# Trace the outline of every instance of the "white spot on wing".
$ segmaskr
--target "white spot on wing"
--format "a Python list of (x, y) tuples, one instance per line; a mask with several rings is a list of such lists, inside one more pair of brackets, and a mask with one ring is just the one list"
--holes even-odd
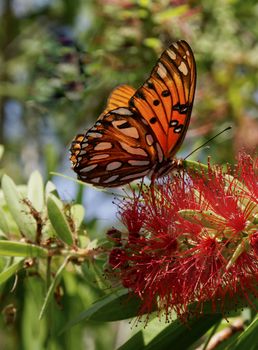
[(137, 129), (134, 127), (128, 127), (130, 128), (120, 129), (118, 130), (127, 136), (137, 139), (139, 138), (139, 134)]
[(82, 173), (88, 172), (96, 168), (97, 166), (97, 164), (93, 164), (93, 165), (88, 166), (84, 168), (79, 172), (83, 172)]
[(125, 180), (132, 180), (146, 176), (149, 172), (149, 170), (147, 170), (143, 171), (144, 172), (129, 175), (122, 178), (120, 180), (124, 181)]
[(186, 64), (182, 61), (180, 65), (179, 64), (178, 68), (185, 76), (188, 74), (188, 70)]
[(113, 114), (128, 115), (132, 115), (133, 113), (127, 108), (120, 107), (122, 108), (118, 108), (112, 111)]
[(147, 165), (151, 162), (150, 161), (144, 160), (130, 160), (127, 162), (131, 165), (136, 166), (142, 166)]
[(165, 78), (167, 75), (167, 71), (163, 64), (160, 62), (158, 64), (158, 68), (157, 72), (158, 74), (161, 78)]
[(131, 154), (144, 156), (144, 157), (148, 156), (148, 155), (144, 149), (137, 147), (139, 148), (132, 147), (123, 142), (119, 142), (122, 148), (126, 151)]
[(95, 150), (104, 150), (112, 148), (112, 144), (109, 142), (101, 142), (95, 146), (94, 149)]
[(109, 154), (99, 154), (101, 155), (96, 155), (91, 158), (91, 160), (97, 160), (104, 159), (109, 157)]
[(102, 182), (105, 183), (109, 183), (114, 181), (120, 176), (118, 175), (114, 175), (104, 181)]
[(176, 56), (177, 57), (175, 52), (170, 49), (168, 49), (167, 52), (168, 56), (173, 60), (176, 60)]
[(159, 144), (159, 143), (156, 142), (155, 146), (157, 151), (158, 157), (159, 162), (161, 163), (163, 160), (163, 153), (161, 148)]
[(179, 47), (177, 43), (173, 43), (173, 45), (177, 50)]
[(100, 179), (100, 177), (98, 177), (96, 178), (91, 179), (88, 181), (95, 183), (99, 183)]
[(107, 171), (112, 171), (121, 167), (122, 165), (122, 163), (117, 161), (115, 161), (110, 163), (109, 163), (106, 168)]
[(142, 123), (146, 125), (149, 125), (147, 121), (143, 118), (141, 118)]
[(84, 154), (88, 153), (84, 150), (80, 150), (80, 154), (79, 152), (80, 156), (86, 155)]
[(90, 135), (90, 137), (97, 138), (101, 138), (103, 135), (101, 133), (93, 132), (89, 131), (87, 134), (88, 138)]
[(154, 142), (153, 138), (151, 134), (146, 134), (145, 138), (146, 138), (147, 145), (151, 146)]

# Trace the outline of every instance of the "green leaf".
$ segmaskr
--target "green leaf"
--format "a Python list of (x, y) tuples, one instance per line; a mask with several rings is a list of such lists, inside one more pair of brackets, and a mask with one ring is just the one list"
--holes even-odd
[(28, 182), (28, 198), (31, 202), (34, 208), (39, 212), (41, 212), (43, 208), (44, 204), (44, 189), (43, 180), (41, 175), (38, 171), (34, 171), (31, 175)]
[(47, 199), (50, 193), (51, 195), (51, 193), (56, 195), (57, 197), (58, 195), (57, 196), (57, 191), (56, 187), (52, 181), (48, 181), (46, 184), (45, 191)]
[(8, 223), (7, 222), (5, 213), (1, 207), (0, 208), (0, 229), (6, 234), (10, 233), (9, 232), (9, 230)]
[(83, 206), (79, 204), (76, 204), (71, 207), (71, 215), (73, 219), (76, 229), (77, 230), (78, 230), (80, 226), (83, 221), (85, 213), (84, 207)]
[(206, 227), (209, 228), (217, 230), (221, 229), (221, 226), (227, 224), (227, 221), (221, 216), (210, 210), (200, 210), (184, 209), (177, 212), (182, 216), (182, 217), (191, 222), (197, 224), (201, 224)]
[(0, 273), (0, 284), (4, 283), (7, 280), (15, 274), (21, 269), (24, 267), (24, 259), (22, 258), (16, 258), (15, 261), (17, 261)]
[(58, 198), (53, 195), (49, 195), (48, 199), (47, 200), (47, 204), (48, 216), (53, 227), (58, 237), (66, 243), (67, 244), (72, 246), (73, 242), (72, 232), (69, 225), (67, 220), (62, 210), (62, 203)]
[[(208, 331), (210, 327), (219, 321), (223, 316), (219, 314), (215, 314), (211, 315), (205, 315), (199, 318), (191, 320), (186, 324), (183, 324), (177, 320), (173, 322), (164, 329), (160, 331), (156, 336), (157, 330), (164, 328), (164, 323), (159, 321), (162, 325), (159, 325), (156, 319), (151, 325), (151, 332), (148, 328), (149, 326), (148, 324), (145, 329), (137, 333), (123, 345), (118, 350), (142, 350), (140, 349), (149, 350), (157, 350), (170, 349), (177, 350), (186, 349)], [(152, 332), (153, 330), (155, 336), (153, 339)]]
[(62, 331), (62, 332), (72, 327), (83, 320), (87, 320), (103, 322), (109, 322), (121, 320), (134, 317), (138, 315), (139, 309), (141, 304), (141, 300), (132, 295), (129, 295), (127, 290), (120, 290), (110, 295), (106, 296), (94, 304), (88, 309), (84, 311), (80, 314), (73, 320), (69, 322)]
[(28, 205), (23, 202), (24, 198), (21, 195), (17, 189), (15, 184), (11, 178), (7, 175), (3, 175), (2, 182), (2, 189), (10, 212), (13, 218), (23, 235), (31, 239), (35, 238), (36, 227), (36, 223), (34, 219), (29, 211)]
[(255, 350), (257, 349), (258, 339), (258, 315), (256, 315), (256, 316), (252, 323), (246, 328), (244, 332), (241, 333), (235, 341), (229, 348), (231, 350), (243, 350), (241, 349)]
[(27, 243), (19, 242), (8, 241), (4, 240), (0, 240), (0, 255), (3, 256), (7, 256), (28, 257), (47, 257), (48, 253), (49, 252), (45, 249), (35, 245)]
[(2, 159), (4, 152), (4, 146), (2, 145), (0, 145), (0, 161)]
[(192, 170), (197, 173), (201, 174), (209, 172), (208, 171), (208, 166), (202, 163), (194, 161), (187, 160), (183, 160), (183, 167), (188, 170)]
[(56, 288), (56, 287), (60, 281), (63, 272), (69, 260), (70, 256), (67, 256), (62, 264), (59, 268), (55, 275), (54, 279), (53, 279), (51, 284), (49, 288), (43, 304), (41, 311), (40, 310), (39, 320), (42, 318), (50, 302)]

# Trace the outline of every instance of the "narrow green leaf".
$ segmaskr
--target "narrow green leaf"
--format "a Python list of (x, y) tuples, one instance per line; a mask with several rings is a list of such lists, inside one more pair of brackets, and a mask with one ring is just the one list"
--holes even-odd
[(71, 207), (71, 215), (75, 224), (76, 228), (76, 230), (78, 230), (84, 218), (85, 212), (84, 208), (83, 206), (79, 204), (76, 204)]
[(4, 146), (2, 145), (0, 145), (0, 161), (2, 159), (4, 152)]
[(9, 232), (9, 228), (8, 223), (6, 219), (6, 216), (4, 211), (0, 206), (0, 229), (6, 234), (10, 233)]
[(3, 175), (2, 182), (2, 188), (5, 198), (7, 204), (10, 212), (14, 220), (22, 233), (27, 237), (31, 239), (35, 238), (36, 227), (36, 223), (34, 219), (29, 211), (28, 205), (23, 202), (24, 199), (17, 189), (16, 185), (10, 177), (6, 175)]
[(51, 284), (49, 288), (43, 304), (40, 312), (39, 319), (40, 320), (43, 316), (50, 302), (56, 288), (56, 287), (60, 281), (63, 272), (69, 260), (70, 256), (67, 256), (63, 263), (62, 264), (59, 268), (55, 275), (54, 279), (53, 279)]
[[(154, 328), (154, 335), (156, 335), (153, 339), (149, 340), (150, 336), (150, 332), (147, 325), (145, 329), (137, 333), (123, 345), (118, 350), (142, 350), (140, 349), (149, 350), (157, 350), (170, 349), (177, 350), (186, 349), (208, 331), (210, 327), (219, 321), (223, 316), (219, 314), (214, 314), (212, 315), (205, 315), (199, 318), (191, 320), (187, 324), (183, 324), (177, 320), (173, 322), (164, 329), (157, 335), (156, 334), (157, 330), (164, 328), (164, 323), (161, 322), (160, 329), (158, 324), (155, 326), (158, 328)], [(137, 334), (141, 332), (141, 336)], [(144, 341), (144, 347), (142, 344)]]
[(187, 160), (183, 160), (183, 167), (188, 170), (192, 170), (196, 172), (201, 174), (203, 173), (207, 173), (208, 169), (208, 166), (199, 162)]
[(0, 273), (0, 284), (4, 283), (7, 280), (15, 274), (21, 269), (23, 268), (24, 264), (24, 259), (22, 258), (15, 258), (16, 262), (14, 263), (10, 266)]
[(257, 314), (255, 318), (252, 322), (245, 330), (245, 331), (241, 333), (235, 341), (229, 348), (231, 350), (243, 350), (241, 349), (255, 350), (257, 349), (258, 339), (258, 316)]
[[(139, 331), (134, 335), (125, 343), (120, 347), (119, 346), (118, 350), (144, 350), (145, 348), (144, 336), (143, 331)], [(150, 325), (146, 326), (149, 327), (149, 326)]]
[(227, 224), (227, 221), (221, 216), (210, 210), (202, 211), (198, 210), (184, 209), (177, 212), (182, 216), (182, 217), (189, 221), (193, 223), (200, 224), (204, 225), (205, 227), (217, 230), (221, 229), (221, 226)]
[(48, 216), (53, 227), (58, 237), (66, 243), (67, 244), (72, 246), (73, 242), (72, 232), (69, 225), (67, 220), (60, 206), (62, 206), (62, 202), (56, 197), (53, 195), (49, 195), (48, 199), (47, 200), (47, 204)]
[(0, 240), (0, 255), (2, 256), (6, 256), (27, 257), (45, 257), (48, 255), (48, 251), (45, 249), (35, 245), (27, 243), (10, 241), (2, 240)]
[(143, 325), (142, 329), (132, 336), (126, 343), (122, 345), (119, 349), (126, 350), (131, 350), (129, 349), (138, 350), (144, 349), (144, 346), (151, 342), (158, 334), (166, 328), (168, 327), (168, 326), (167, 322), (159, 317), (155, 317), (153, 320), (149, 321), (147, 325)]
[(45, 189), (46, 198), (48, 198), (49, 194), (57, 194), (57, 190), (56, 187), (52, 181), (48, 181), (46, 184)]
[(88, 309), (79, 314), (75, 319), (68, 322), (62, 332), (72, 327), (78, 323), (84, 320), (89, 320), (103, 322), (109, 322), (121, 320), (134, 317), (138, 315), (139, 309), (141, 304), (141, 300), (135, 296), (129, 295), (127, 290), (120, 290), (113, 294), (106, 296), (94, 304)]
[(39, 212), (41, 212), (43, 208), (44, 204), (44, 191), (43, 180), (41, 175), (38, 171), (34, 171), (31, 175), (28, 182), (28, 198), (31, 202), (34, 208)]

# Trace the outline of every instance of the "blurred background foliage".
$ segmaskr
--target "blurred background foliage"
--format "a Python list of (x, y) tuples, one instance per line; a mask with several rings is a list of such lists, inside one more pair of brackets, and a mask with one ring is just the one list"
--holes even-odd
[[(174, 40), (184, 39), (190, 43), (196, 57), (198, 74), (196, 95), (191, 124), (179, 156), (185, 155), (224, 127), (232, 125), (233, 129), (213, 141), (209, 149), (202, 149), (191, 157), (204, 161), (209, 153), (214, 161), (234, 163), (236, 153), (243, 148), (252, 153), (258, 148), (258, 3), (254, 0), (158, 0), (1, 0), (0, 8), (0, 142), (5, 148), (5, 154), (1, 162), (5, 172), (19, 183), (25, 182), (34, 169), (40, 169), (46, 181), (51, 177), (50, 172), (57, 171), (71, 175), (69, 160), (69, 145), (73, 137), (91, 125), (104, 108), (106, 99), (113, 88), (122, 83), (128, 83), (137, 88), (147, 78), (161, 51)], [(14, 304), (18, 311), (17, 319), (10, 325), (2, 312), (1, 329), (7, 326), (7, 332), (0, 331), (1, 342), (5, 349), (44, 349), (46, 338), (45, 324), (38, 324), (37, 317), (40, 307), (37, 303), (37, 296), (44, 292), (41, 283), (25, 280), (13, 294), (9, 295), (14, 282), (10, 281), (1, 291), (0, 305), (3, 311), (8, 304)], [(66, 337), (59, 338), (60, 343), (53, 342), (53, 349), (112, 349), (119, 343), (126, 333), (120, 324), (102, 326), (84, 324), (71, 330)], [(75, 273), (66, 273), (63, 284), (62, 312), (57, 311), (61, 324), (100, 296), (93, 276), (87, 280)], [(77, 194), (77, 202), (83, 201), (83, 190), (68, 182), (67, 188), (72, 188), (69, 200)], [(88, 224), (89, 231), (95, 237), (99, 232), (94, 216)], [(91, 205), (97, 216), (97, 206), (93, 200)]]

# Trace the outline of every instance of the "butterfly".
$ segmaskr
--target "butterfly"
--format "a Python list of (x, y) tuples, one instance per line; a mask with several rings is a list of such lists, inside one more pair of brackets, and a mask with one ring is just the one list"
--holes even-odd
[(109, 98), (105, 109), (96, 122), (86, 133), (77, 135), (73, 141), (70, 150), (73, 170), (78, 174), (78, 178), (84, 182), (103, 187), (117, 187), (147, 176), (153, 179), (165, 175), (177, 165), (174, 157), (184, 139), (190, 120), (194, 97), (196, 82), (196, 66), (194, 56), (190, 47), (183, 39), (174, 43), (163, 52), (148, 78), (141, 87), (135, 89), (127, 85), (122, 85), (113, 90)]

